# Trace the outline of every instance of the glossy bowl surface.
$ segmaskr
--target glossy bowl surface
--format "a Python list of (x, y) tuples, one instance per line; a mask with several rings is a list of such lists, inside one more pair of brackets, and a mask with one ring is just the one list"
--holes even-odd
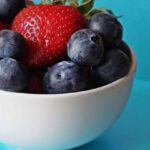
[(99, 88), (81, 92), (65, 94), (49, 95), (40, 95), (32, 94), (14, 93), (10, 92), (0, 91), (0, 142), (8, 144), (26, 150), (64, 150), (76, 147), (89, 142), (93, 140), (99, 136), (107, 129), (113, 125), (120, 115), (124, 109), (129, 97), (131, 90), (134, 76), (136, 68), (136, 60), (134, 54), (132, 54), (132, 65), (129, 73), (124, 77), (108, 85)]

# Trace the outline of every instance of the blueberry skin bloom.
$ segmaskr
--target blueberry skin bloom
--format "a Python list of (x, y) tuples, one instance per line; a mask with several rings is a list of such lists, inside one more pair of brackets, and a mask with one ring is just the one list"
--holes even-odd
[(102, 59), (104, 51), (104, 47), (102, 39), (99, 35), (88, 29), (83, 29), (74, 33), (71, 37), (68, 43), (67, 48), (68, 55), (73, 62), (78, 64), (81, 65), (90, 66), (94, 66), (98, 64)]
[(65, 93), (76, 92), (86, 90), (88, 86), (88, 75), (84, 72), (83, 68), (82, 68), (74, 63), (69, 61), (63, 61), (59, 63), (58, 63), (51, 67), (47, 69), (49, 70), (45, 73), (43, 80), (43, 87), (46, 93), (52, 94)]
[(112, 15), (107, 13), (99, 13), (91, 17), (90, 22), (89, 20), (89, 25), (88, 25), (91, 30), (99, 33), (103, 38), (105, 42), (105, 44), (114, 44), (118, 45), (121, 42), (123, 33), (123, 28), (122, 26), (115, 16)]
[(0, 32), (0, 58), (10, 57), (13, 58), (18, 58), (20, 57), (24, 54), (25, 50), (25, 46), (26, 48), (24, 38), (18, 33), (11, 30), (3, 30), (1, 31)]
[(28, 82), (28, 75), (27, 71), (24, 67), (23, 65), (22, 65), (14, 59), (10, 58), (5, 58), (1, 60), (0, 61), (0, 89), (3, 90), (14, 92), (20, 92), (24, 90), (27, 86)]
[(0, 0), (0, 20), (7, 23), (12, 23), (12, 22), (14, 18), (19, 12), (20, 11), (26, 6), (25, 4), (25, 0)]
[(94, 79), (98, 85), (105, 85), (117, 80), (124, 76), (128, 74), (130, 67), (130, 62), (128, 56), (122, 51), (118, 49), (111, 49), (106, 52), (104, 62), (93, 68)]
[(124, 41), (122, 41), (118, 46), (118, 48), (124, 52), (128, 57), (131, 62), (132, 60), (132, 55), (131, 57), (132, 53), (131, 55), (131, 50), (127, 43)]

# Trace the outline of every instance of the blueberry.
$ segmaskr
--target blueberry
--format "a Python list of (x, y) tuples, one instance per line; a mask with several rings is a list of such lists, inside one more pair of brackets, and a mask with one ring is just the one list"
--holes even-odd
[(72, 61), (80, 65), (90, 66), (94, 66), (98, 64), (101, 60), (103, 56), (104, 51), (104, 47), (102, 39), (99, 35), (88, 29), (83, 29), (74, 33), (71, 37), (68, 43), (68, 55)]
[(123, 41), (122, 40), (120, 44), (116, 46), (115, 44), (110, 45), (106, 45), (105, 50), (106, 51), (110, 49), (119, 49), (125, 53), (128, 57), (131, 62), (132, 60), (131, 56), (132, 58), (131, 54), (131, 50), (127, 43)]
[(127, 43), (123, 41), (118, 45), (118, 48), (124, 52), (128, 57), (131, 62), (132, 57), (131, 59), (132, 56), (131, 55), (131, 50)]
[(25, 7), (25, 0), (1, 0), (0, 3), (0, 20), (7, 23), (12, 23), (12, 22), (14, 18), (19, 12), (21, 10)]
[(89, 20), (89, 25), (88, 25), (90, 29), (94, 31), (99, 33), (103, 38), (105, 42), (105, 44), (111, 43), (115, 43), (116, 45), (120, 43), (122, 39), (123, 32), (123, 28), (122, 26), (115, 16), (112, 15), (107, 13), (99, 13), (91, 17), (90, 22)]
[(13, 58), (18, 58), (22, 56), (24, 54), (25, 50), (25, 42), (23, 37), (18, 33), (11, 30), (3, 30), (1, 31), (0, 32), (0, 58), (10, 57)]
[(104, 84), (108, 84), (119, 79), (124, 76), (129, 72), (130, 66), (130, 62), (126, 54), (120, 50), (118, 49), (112, 49), (108, 51), (107, 51), (105, 55), (104, 62), (93, 68), (93, 70), (94, 78), (97, 84), (101, 85)]
[(10, 58), (5, 58), (1, 60), (0, 61), (0, 89), (3, 90), (15, 92), (18, 92), (23, 91), (26, 87), (28, 83), (28, 74), (26, 69), (18, 62), (14, 59)]
[(68, 61), (63, 61), (59, 63), (58, 63), (53, 66), (47, 69), (49, 70), (45, 73), (43, 81), (43, 86), (46, 93), (54, 94), (61, 93), (68, 93), (73, 92), (82, 91), (87, 89), (89, 80), (88, 77), (87, 72), (84, 71), (84, 69), (72, 62)]

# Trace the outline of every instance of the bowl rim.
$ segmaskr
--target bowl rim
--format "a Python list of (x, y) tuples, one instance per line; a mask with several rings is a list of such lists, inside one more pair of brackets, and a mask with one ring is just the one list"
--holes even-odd
[(134, 74), (136, 71), (136, 67), (137, 63), (135, 54), (132, 49), (130, 49), (131, 53), (132, 63), (129, 71), (127, 75), (109, 84), (105, 85), (104, 86), (93, 89), (91, 89), (84, 91), (69, 93), (53, 94), (39, 94), (25, 93), (13, 92), (0, 90), (0, 94), (8, 94), (14, 96), (12, 95), (19, 96), (24, 96), (28, 97), (29, 95), (30, 99), (32, 97), (39, 97), (46, 98), (44, 97), (53, 98), (57, 98), (57, 97), (59, 98), (64, 97), (81, 96), (89, 94), (93, 94), (98, 92), (102, 92), (106, 90), (108, 90), (119, 85), (123, 82), (124, 82), (134, 75)]

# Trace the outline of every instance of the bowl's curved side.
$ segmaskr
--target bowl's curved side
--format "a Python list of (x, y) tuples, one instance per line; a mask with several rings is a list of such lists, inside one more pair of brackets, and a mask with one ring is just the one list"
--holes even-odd
[(125, 77), (111, 84), (104, 87), (93, 90), (88, 91), (69, 94), (51, 95), (36, 95), (22, 94), (7, 92), (0, 92), (1, 96), (0, 101), (0, 141), (4, 143), (25, 149), (35, 150), (64, 149), (69, 149), (86, 143), (94, 139), (100, 135), (114, 123), (120, 115), (124, 108), (127, 102), (132, 86), (136, 65), (136, 60), (133, 54), (133, 63), (129, 74)]
[(83, 95), (80, 97), (56, 97), (58, 98), (51, 97), (50, 99), (44, 96), (42, 100), (41, 97), (34, 97), (29, 101), (28, 97), (22, 97), (21, 95), (13, 96), (12, 97), (8, 94), (1, 94), (0, 105), (0, 141), (18, 147), (25, 149), (35, 150), (56, 149), (67, 149), (81, 145), (90, 141), (97, 137), (102, 133), (115, 122), (118, 117), (122, 111), (127, 101), (132, 86), (132, 82), (133, 76), (130, 76), (127, 80), (117, 85), (113, 88), (106, 90), (102, 93), (98, 91), (94, 94), (87, 95)]

